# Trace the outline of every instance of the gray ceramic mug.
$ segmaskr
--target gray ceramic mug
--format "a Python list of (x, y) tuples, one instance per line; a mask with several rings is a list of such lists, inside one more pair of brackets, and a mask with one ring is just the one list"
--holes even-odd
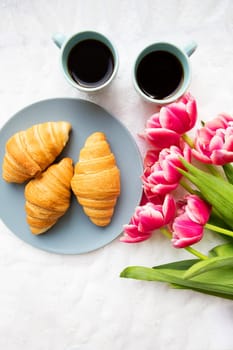
[[(60, 56), (60, 60), (61, 68), (66, 79), (72, 86), (83, 92), (91, 93), (101, 90), (110, 84), (116, 75), (118, 70), (119, 62), (118, 54), (116, 49), (112, 42), (107, 37), (100, 33), (93, 31), (82, 31), (84, 32), (79, 32), (67, 38), (63, 33), (55, 33), (52, 37), (55, 44), (61, 49)], [(97, 70), (94, 75), (90, 76), (90, 71)], [(98, 72), (98, 66), (100, 70)], [(109, 59), (108, 62), (105, 60)]]
[(163, 105), (173, 102), (182, 96), (187, 90), (191, 81), (191, 69), (189, 57), (195, 51), (197, 44), (193, 41), (183, 48), (181, 48), (169, 42), (156, 42), (142, 50), (136, 60), (133, 69), (133, 81), (135, 89), (143, 99), (154, 104)]

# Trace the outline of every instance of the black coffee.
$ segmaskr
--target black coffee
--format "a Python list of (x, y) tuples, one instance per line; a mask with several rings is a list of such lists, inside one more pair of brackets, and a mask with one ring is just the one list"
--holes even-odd
[(154, 51), (145, 56), (141, 61), (138, 66), (136, 74), (136, 78), (139, 86), (144, 93), (150, 97), (156, 99), (163, 99), (174, 93), (181, 83), (183, 79), (183, 69), (181, 64), (177, 58), (172, 54), (168, 52), (164, 51)]
[(91, 39), (87, 39), (78, 43), (77, 45), (73, 47), (69, 54), (68, 59), (68, 69), (71, 76), (75, 82), (84, 87), (96, 87), (103, 84), (109, 79), (113, 72), (114, 66), (114, 59), (112, 53), (108, 47), (103, 43), (99, 41)]

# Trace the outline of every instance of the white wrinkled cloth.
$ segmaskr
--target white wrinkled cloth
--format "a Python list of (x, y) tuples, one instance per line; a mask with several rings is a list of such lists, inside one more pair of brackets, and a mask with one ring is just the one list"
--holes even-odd
[[(155, 108), (141, 100), (134, 90), (132, 83), (132, 67), (137, 54), (145, 46), (157, 40), (171, 40), (182, 45), (193, 39), (197, 41), (198, 48), (191, 58), (193, 72), (190, 91), (197, 99), (200, 120), (208, 120), (222, 112), (233, 113), (233, 1), (213, 0), (198, 1), (184, 0), (110, 0), (106, 1), (96, 0), (39, 0), (0, 0), (0, 127), (21, 108), (36, 101), (53, 97), (74, 97), (88, 99), (102, 106), (121, 120), (134, 136), (143, 153), (143, 145), (136, 135), (142, 131), (146, 120)], [(127, 245), (116, 240), (105, 247), (88, 254), (73, 256), (51, 254), (32, 247), (21, 241), (0, 221), (0, 349), (9, 350), (162, 350), (233, 350), (232, 332), (233, 306), (231, 301), (183, 290), (173, 290), (164, 284), (122, 279), (118, 277), (123, 268), (129, 265), (151, 266), (193, 256), (186, 252), (172, 248), (167, 240), (158, 233), (150, 240), (137, 245)], [(51, 41), (51, 36), (56, 30), (68, 34), (87, 29), (97, 30), (110, 37), (118, 48), (120, 60), (119, 72), (112, 85), (105, 92), (92, 96), (79, 93), (64, 80), (59, 65), (59, 51)], [(215, 235), (208, 234), (198, 246), (204, 252), (215, 243)], [(0, 205), (5, 205), (2, 197)]]

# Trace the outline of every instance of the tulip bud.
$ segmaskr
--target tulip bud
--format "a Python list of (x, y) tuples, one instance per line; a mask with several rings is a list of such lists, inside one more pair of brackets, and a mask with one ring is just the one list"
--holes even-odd
[(211, 164), (219, 165), (223, 165), (228, 163), (233, 162), (233, 117), (225, 114), (221, 114), (216, 118), (211, 121), (207, 122), (203, 128), (197, 130), (195, 141), (195, 149), (193, 149), (193, 153), (194, 157), (204, 163)]
[(197, 111), (196, 102), (190, 93), (186, 93), (183, 97), (176, 102), (167, 105), (161, 108), (159, 116), (159, 120), (162, 128), (165, 128), (173, 131), (181, 135), (193, 128), (196, 122), (197, 118)]
[(178, 216), (176, 217), (171, 225), (172, 235), (172, 242), (175, 248), (183, 248), (191, 245), (198, 242), (202, 239), (204, 230), (204, 226), (208, 220), (210, 215), (211, 207), (199, 197), (195, 195), (186, 195), (184, 201), (178, 202)]
[(151, 237), (153, 231), (162, 227), (168, 224), (173, 220), (175, 213), (175, 202), (172, 196), (167, 195), (164, 200), (163, 204), (158, 204), (156, 205), (150, 202), (149, 202), (144, 205), (136, 207), (135, 212), (128, 225), (124, 225), (124, 235), (120, 239), (120, 241), (130, 243), (134, 243), (146, 240)]
[[(182, 150), (174, 145), (169, 148), (165, 148), (159, 153), (150, 154), (145, 162), (147, 166), (144, 171), (142, 178), (143, 186), (146, 196), (147, 194), (148, 199), (153, 200), (153, 197), (159, 196), (163, 196), (177, 188), (181, 177), (181, 175), (177, 169), (183, 166), (180, 160), (180, 156), (185, 156), (187, 160), (190, 160), (190, 153), (186, 149)], [(152, 158), (155, 163), (151, 166), (148, 165), (152, 163)]]

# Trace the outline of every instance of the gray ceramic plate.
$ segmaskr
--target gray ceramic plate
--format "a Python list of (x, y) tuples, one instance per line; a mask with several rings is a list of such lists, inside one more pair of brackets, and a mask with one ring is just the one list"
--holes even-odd
[(97, 227), (89, 221), (73, 196), (71, 207), (52, 229), (40, 236), (35, 236), (31, 234), (25, 219), (24, 202), (24, 185), (6, 183), (1, 177), (0, 182), (0, 195), (1, 199), (0, 216), (7, 227), (17, 236), (24, 241), (37, 248), (51, 252), (63, 254), (79, 254), (92, 251), (109, 243), (121, 234), (123, 225), (129, 222), (136, 206), (140, 200), (142, 192), (140, 177), (142, 173), (142, 164), (141, 157), (136, 144), (128, 130), (114, 117), (101, 107), (88, 101), (66, 98), (60, 98), (41, 101), (31, 105), (20, 111), (11, 118), (0, 131), (0, 163), (2, 164), (7, 139), (17, 131), (26, 129), (34, 124), (49, 121), (67, 120), (73, 125), (69, 141), (60, 157), (67, 156), (71, 157), (75, 163), (78, 158), (79, 152), (87, 136), (96, 131), (101, 131), (105, 133), (117, 160), (118, 165), (121, 171), (121, 194), (117, 204), (111, 224), (104, 228)]

